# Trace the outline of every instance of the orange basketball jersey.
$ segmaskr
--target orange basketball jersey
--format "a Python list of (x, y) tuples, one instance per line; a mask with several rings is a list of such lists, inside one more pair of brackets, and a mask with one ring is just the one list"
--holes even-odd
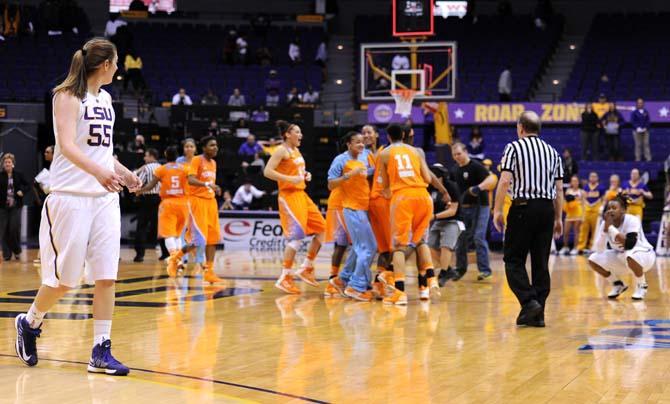
[[(194, 175), (196, 179), (202, 182), (209, 182), (214, 183), (216, 180), (216, 164), (215, 160), (207, 160), (204, 156), (201, 155), (193, 157), (190, 166), (189, 175)], [(207, 187), (191, 186), (190, 189), (190, 195), (202, 198), (211, 199), (215, 198), (215, 193), (211, 188)]]
[(160, 181), (160, 195), (161, 199), (184, 197), (186, 194), (187, 177), (188, 173), (186, 168), (182, 164), (171, 162), (157, 168), (154, 172), (154, 174)]
[(391, 191), (395, 192), (407, 188), (428, 188), (421, 174), (421, 158), (413, 147), (399, 143), (395, 143), (388, 147), (390, 153), (387, 168), (387, 172)]
[(279, 192), (286, 191), (304, 190), (306, 186), (304, 179), (305, 171), (305, 161), (298, 149), (289, 149), (284, 146), (289, 152), (289, 158), (282, 160), (278, 165), (276, 171), (287, 176), (300, 176), (304, 178), (300, 183), (296, 184), (286, 181), (278, 181)]
[(380, 146), (375, 155), (369, 154), (368, 158), (374, 160), (370, 167), (374, 167), (374, 171), (370, 195), (370, 199), (374, 199), (382, 196), (383, 184), (383, 179), (382, 174), (380, 168), (380, 156), (382, 149), (383, 151), (384, 146)]

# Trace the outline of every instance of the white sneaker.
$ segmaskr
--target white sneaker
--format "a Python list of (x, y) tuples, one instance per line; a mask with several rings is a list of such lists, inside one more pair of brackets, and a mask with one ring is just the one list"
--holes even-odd
[(569, 251), (568, 247), (564, 247), (560, 250), (559, 255), (568, 255), (570, 250)]
[(577, 250), (573, 248), (574, 249), (570, 250), (569, 255), (571, 256), (575, 256), (579, 254), (578, 250)]
[(622, 282), (623, 281), (618, 280), (613, 283), (612, 288), (608, 295), (609, 300), (610, 299), (615, 299), (629, 288)]
[(633, 293), (632, 298), (634, 300), (643, 300), (647, 294), (648, 286), (646, 283), (638, 283), (636, 286), (635, 292)]
[(441, 297), (441, 291), (438, 283), (436, 278), (431, 278), (429, 282), (429, 292), (430, 300), (433, 302), (439, 302), (439, 301)]

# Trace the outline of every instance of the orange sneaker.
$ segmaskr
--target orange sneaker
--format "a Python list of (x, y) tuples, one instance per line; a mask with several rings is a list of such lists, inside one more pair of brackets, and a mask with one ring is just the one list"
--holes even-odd
[(343, 281), (338, 277), (331, 278), (329, 281), (330, 285), (332, 285), (342, 297), (347, 297), (344, 291), (345, 289), (345, 285)]
[(371, 301), (373, 297), (371, 292), (370, 291), (360, 292), (356, 290), (351, 287), (347, 287), (344, 292), (346, 296), (347, 296), (355, 300), (366, 302), (370, 302)]
[(329, 283), (328, 283), (324, 292), (324, 297), (339, 297), (340, 295), (339, 291), (332, 285)]
[(392, 305), (407, 305), (407, 296), (405, 293), (398, 290), (394, 290), (394, 293), (387, 297), (383, 299), (383, 303), (385, 304)]
[(374, 296), (377, 300), (382, 300), (387, 295), (386, 290), (384, 286), (385, 285), (380, 282), (373, 282), (372, 287), (372, 292)]
[(314, 267), (309, 266), (298, 269), (294, 274), (304, 282), (312, 286), (316, 287), (320, 286), (314, 275)]
[(179, 263), (180, 261), (177, 255), (177, 253), (172, 253), (168, 259), (167, 260), (167, 272), (169, 277), (172, 278), (176, 277), (177, 275)]
[(207, 267), (204, 267), (204, 269), (203, 280), (211, 284), (223, 282), (224, 280), (220, 278), (215, 274), (213, 270)]
[(274, 286), (288, 294), (300, 294), (301, 292), (299, 288), (297, 288), (291, 275), (287, 275), (282, 278), (279, 278)]
[(386, 288), (387, 294), (392, 294), (395, 289), (395, 277), (393, 272), (391, 271), (384, 271), (377, 276), (379, 280), (384, 286)]

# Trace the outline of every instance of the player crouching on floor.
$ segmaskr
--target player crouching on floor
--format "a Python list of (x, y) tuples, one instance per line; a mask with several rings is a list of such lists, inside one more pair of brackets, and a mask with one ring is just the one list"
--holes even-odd
[(635, 216), (625, 213), (627, 208), (627, 201), (622, 195), (618, 195), (608, 202), (604, 210), (604, 218), (596, 234), (596, 240), (594, 246), (595, 252), (589, 256), (589, 263), (592, 269), (610, 281), (612, 285), (612, 289), (608, 295), (609, 299), (615, 299), (628, 288), (619, 277), (631, 271), (636, 277), (636, 290), (632, 296), (633, 300), (643, 300), (647, 292), (645, 273), (654, 266), (656, 256), (652, 246), (645, 237), (640, 219)]

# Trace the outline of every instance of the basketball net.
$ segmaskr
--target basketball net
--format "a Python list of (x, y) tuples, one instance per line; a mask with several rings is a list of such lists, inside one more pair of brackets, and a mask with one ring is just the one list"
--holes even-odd
[(395, 89), (390, 91), (395, 101), (395, 113), (405, 118), (410, 117), (412, 108), (414, 98), (418, 92), (417, 90), (407, 89)]

